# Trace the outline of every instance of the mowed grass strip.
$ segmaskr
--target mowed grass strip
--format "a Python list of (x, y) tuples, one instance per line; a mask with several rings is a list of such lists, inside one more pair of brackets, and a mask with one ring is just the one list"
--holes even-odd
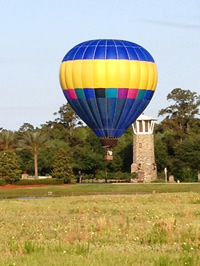
[(114, 195), (91, 195), (25, 200), (18, 199), (6, 200), (0, 200), (1, 217), (0, 222), (0, 265), (32, 265), (53, 265), (57, 266), (64, 265), (112, 265), (178, 265), (186, 265), (195, 266), (200, 265), (200, 194), (192, 192), (182, 193), (153, 193), (149, 194)]
[(59, 186), (55, 185), (54, 186), (36, 187), (32, 187), (12, 189), (7, 190), (5, 189), (0, 189), (0, 198), (6, 198), (27, 197), (46, 197), (51, 196), (57, 197), (78, 195), (107, 194), (124, 194), (147, 193), (163, 193), (186, 192), (196, 192), (200, 193), (200, 183), (186, 184), (181, 183), (179, 184), (80, 184)]

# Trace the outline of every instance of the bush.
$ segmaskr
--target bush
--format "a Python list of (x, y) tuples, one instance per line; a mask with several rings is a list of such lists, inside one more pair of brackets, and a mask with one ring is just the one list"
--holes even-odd
[(64, 179), (46, 178), (48, 179), (22, 179), (19, 181), (15, 182), (16, 185), (37, 185), (42, 184), (49, 185), (64, 184)]
[(109, 179), (115, 179), (115, 173), (111, 172), (108, 172), (108, 176), (107, 174), (108, 178)]
[(0, 179), (0, 186), (5, 186), (6, 185), (6, 181), (2, 179)]
[(136, 172), (132, 172), (131, 175), (132, 180), (133, 179), (137, 179), (138, 177), (138, 173)]
[[(94, 178), (94, 174), (85, 174), (82, 176), (82, 180), (85, 179), (93, 179)], [(78, 177), (79, 179), (79, 176)]]
[(59, 179), (64, 179), (65, 181), (65, 183), (70, 183), (72, 178), (74, 178), (73, 175), (72, 167), (71, 167), (67, 151), (61, 148), (61, 149), (58, 150), (54, 157), (53, 173), (53, 177)]
[(115, 178), (119, 180), (123, 179), (122, 178), (122, 173), (123, 172), (119, 171), (115, 173)]
[(99, 170), (96, 175), (96, 179), (105, 179), (105, 171), (101, 170)]
[(123, 172), (125, 173), (122, 173), (122, 175), (121, 179), (125, 181), (130, 182), (131, 178), (131, 174), (127, 172)]
[(0, 178), (5, 180), (6, 183), (11, 183), (11, 184), (20, 179), (21, 174), (21, 170), (20, 170), (18, 165), (17, 156), (14, 152), (10, 151), (3, 152), (0, 157)]
[[(70, 184), (76, 184), (76, 179), (75, 178), (71, 178)], [(59, 181), (60, 181), (60, 180), (59, 179)]]

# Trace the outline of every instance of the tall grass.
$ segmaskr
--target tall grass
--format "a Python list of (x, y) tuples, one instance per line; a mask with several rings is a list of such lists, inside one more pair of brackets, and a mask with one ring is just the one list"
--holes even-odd
[(136, 265), (200, 265), (200, 193), (159, 194), (155, 193), (144, 195), (104, 195), (78, 196), (25, 200), (0, 200), (1, 217), (0, 222), (0, 265), (45, 265), (57, 266), (62, 265)]

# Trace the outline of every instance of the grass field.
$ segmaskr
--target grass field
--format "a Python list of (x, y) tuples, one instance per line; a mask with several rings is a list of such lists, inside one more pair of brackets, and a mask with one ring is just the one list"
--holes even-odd
[(84, 185), (80, 184), (72, 185), (58, 186), (56, 185), (52, 186), (48, 186), (36, 188), (22, 188), (5, 190), (0, 188), (0, 198), (5, 198), (28, 197), (46, 197), (51, 196), (58, 197), (69, 196), (82, 195), (113, 194), (124, 194), (147, 193), (151, 193), (155, 192), (159, 193), (190, 192), (196, 192), (200, 193), (200, 183), (193, 183), (189, 184), (185, 183), (175, 184), (130, 184), (85, 184)]
[[(134, 191), (135, 186), (126, 186), (126, 190), (122, 185), (115, 185), (116, 193), (122, 191), (122, 194), (110, 194), (98, 195), (97, 190), (110, 192), (111, 188), (103, 185), (94, 189), (95, 185), (90, 189), (85, 186), (68, 186), (71, 197), (57, 197), (26, 200), (22, 199), (0, 200), (0, 207), (1, 214), (0, 223), (0, 265), (41, 266), (79, 265), (83, 266), (118, 265), (178, 265), (190, 265), (195, 266), (200, 265), (200, 191), (174, 193), (175, 185), (169, 185), (170, 193), (156, 193), (158, 185), (154, 185), (153, 193), (146, 191), (147, 184), (142, 190), (150, 194), (123, 194), (125, 192), (137, 192), (142, 185), (138, 185), (137, 191)], [(72, 195), (72, 192), (91, 192), (92, 188), (97, 195)], [(46, 188), (29, 189), (29, 191), (37, 190), (43, 193), (50, 191), (50, 187)], [(56, 195), (60, 189), (62, 195), (67, 187), (54, 187)], [(9, 192), (14, 194), (14, 190), (9, 190)], [(194, 191), (198, 185), (192, 187)], [(186, 189), (191, 191), (191, 187)]]

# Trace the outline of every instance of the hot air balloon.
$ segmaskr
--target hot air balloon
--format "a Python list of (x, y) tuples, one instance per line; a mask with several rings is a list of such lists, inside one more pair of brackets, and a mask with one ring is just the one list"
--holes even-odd
[(102, 146), (110, 148), (114, 147), (117, 143), (118, 139), (126, 130), (138, 117), (142, 113), (149, 103), (154, 93), (157, 82), (157, 70), (154, 60), (148, 51), (139, 45), (128, 41), (120, 40), (100, 39), (98, 40), (91, 40), (78, 44), (67, 53), (62, 61), (60, 68), (60, 82), (64, 95), (71, 106), (79, 116), (94, 132), (100, 138)]

